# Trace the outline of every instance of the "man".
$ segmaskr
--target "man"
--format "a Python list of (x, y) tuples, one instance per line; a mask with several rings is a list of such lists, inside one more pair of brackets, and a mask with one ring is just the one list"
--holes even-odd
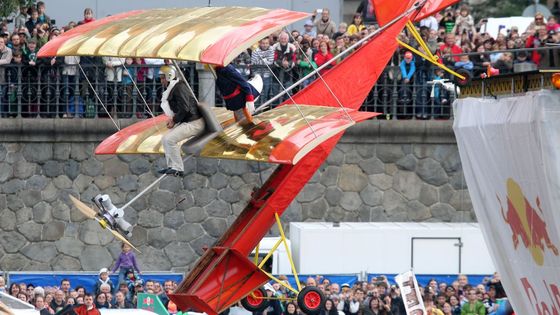
[(305, 24), (304, 25), (304, 31), (302, 35), (308, 35), (312, 38), (314, 38), (317, 36), (317, 32), (314, 30), (313, 29), (314, 25), (312, 20), (306, 20)]
[(35, 297), (35, 304), (36, 310), (40, 312), (40, 315), (50, 315), (54, 313), (49, 308), (45, 303), (44, 301), (44, 297), (40, 295), (39, 295)]
[(126, 300), (125, 295), (123, 292), (119, 291), (115, 294), (115, 303), (112, 308), (119, 309), (134, 308), (134, 307), (131, 303)]
[(252, 122), (252, 113), (254, 110), (254, 100), (261, 94), (230, 64), (224, 67), (216, 67), (215, 71), (217, 76), (216, 85), (220, 91), (225, 102), (227, 109), (233, 111), (235, 119), (238, 122), (245, 120), (250, 123)]
[(454, 55), (463, 53), (462, 49), (458, 46), (454, 43), (456, 43), (456, 39), (454, 34), (446, 34), (445, 37), (445, 43), (441, 45), (439, 49), (440, 49), (441, 53), (444, 57), (444, 61), (446, 65), (452, 65), (456, 62), (460, 61), (460, 57), (458, 56), (446, 56), (449, 55)]
[(173, 281), (169, 280), (166, 280), (164, 283), (164, 292), (163, 292), (159, 295), (160, 299), (165, 307), (167, 308), (169, 301), (168, 294), (174, 293), (173, 292)]
[(63, 309), (66, 303), (65, 302), (65, 296), (63, 291), (61, 290), (57, 290), (54, 295), (54, 299), (51, 301), (50, 306), (55, 312), (57, 312), (62, 309)]
[(270, 45), (270, 41), (269, 38), (264, 38), (259, 41), (259, 47), (253, 51), (251, 57), (251, 61), (252, 69), (254, 74), (259, 74), (263, 81), (263, 88), (261, 92), (260, 102), (262, 103), (268, 100), (270, 92), (272, 80), (271, 75), (270, 67), (271, 69), (274, 62), (274, 51)]
[(167, 126), (170, 130), (163, 137), (162, 142), (165, 154), (167, 164), (167, 168), (157, 171), (161, 174), (180, 176), (184, 176), (184, 168), (179, 143), (192, 138), (202, 133), (205, 128), (205, 121), (200, 113), (194, 97), (184, 81), (177, 79), (176, 70), (169, 66), (163, 66), (160, 70), (160, 76), (162, 84), (167, 87), (162, 96), (161, 106), (164, 112), (168, 117)]
[(317, 34), (322, 34), (328, 36), (331, 40), (333, 35), (336, 31), (336, 26), (334, 22), (330, 19), (330, 12), (328, 8), (323, 8), (321, 12), (321, 19), (316, 20), (314, 24), (316, 28)]
[(63, 291), (65, 296), (68, 297), (70, 293), (71, 290), (69, 289), (71, 288), (70, 281), (67, 279), (62, 279), (60, 285), (60, 290)]
[(99, 311), (95, 308), (93, 296), (90, 294), (85, 294), (84, 299), (84, 304), (74, 308), (74, 312), (78, 315), (101, 315)]
[[(274, 59), (274, 67), (276, 75), (284, 87), (287, 87), (291, 85), (293, 81), (293, 68), (295, 67), (297, 59), (297, 50), (295, 45), (289, 42), (289, 35), (285, 32), (281, 32), (278, 37), (278, 42), (273, 45), (273, 49), (275, 54)], [(273, 91), (273, 94), (277, 94), (279, 91)]]

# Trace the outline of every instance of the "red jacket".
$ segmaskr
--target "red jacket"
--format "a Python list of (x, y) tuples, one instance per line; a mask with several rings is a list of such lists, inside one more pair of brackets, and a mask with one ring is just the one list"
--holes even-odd
[[(332, 53), (328, 51), (326, 55), (324, 55), (320, 52), (317, 52), (315, 56), (314, 60), (317, 66), (319, 67), (321, 66), (334, 57)], [(333, 61), (330, 65), (323, 69), (318, 72), (322, 75), (323, 75), (327, 72), (334, 66), (336, 65), (336, 61)]]
[[(442, 55), (447, 55), (446, 50), (450, 48), (451, 54), (456, 55), (454, 54), (459, 54), (463, 53), (462, 49), (459, 46), (455, 45), (455, 44), (450, 47), (446, 44), (442, 44), (439, 49)], [(453, 56), (454, 61), (456, 62), (460, 61), (460, 57), (458, 56)]]
[(94, 306), (93, 307), (91, 310), (87, 310), (87, 309), (86, 305), (80, 305), (74, 308), (74, 312), (78, 315), (101, 315), (98, 309)]

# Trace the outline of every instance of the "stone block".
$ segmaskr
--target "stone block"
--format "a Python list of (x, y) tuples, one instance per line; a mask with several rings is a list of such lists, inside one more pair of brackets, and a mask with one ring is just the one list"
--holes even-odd
[(1, 185), (2, 191), (3, 193), (8, 194), (14, 194), (25, 188), (25, 181), (18, 179), (12, 179), (10, 180), (9, 180), (5, 183)]
[(103, 191), (110, 187), (115, 185), (115, 181), (114, 177), (108, 176), (102, 175), (104, 176), (99, 176), (95, 177), (93, 183), (102, 191)]
[(23, 204), (27, 207), (32, 207), (38, 203), (42, 200), (42, 195), (40, 191), (34, 190), (22, 190), (24, 191), (20, 191), (17, 195), (22, 200)]
[(204, 231), (201, 225), (197, 223), (186, 223), (177, 230), (177, 240), (180, 242), (189, 242), (200, 237), (204, 235)]
[(84, 244), (77, 239), (72, 237), (62, 237), (55, 242), (55, 245), (58, 251), (59, 252), (65, 255), (71, 256), (72, 257), (79, 258), (84, 248)]
[(431, 206), (432, 205), (438, 201), (438, 192), (436, 188), (430, 185), (424, 183), (421, 185), (420, 194), (418, 200), (422, 203), (427, 206)]
[(331, 187), (327, 189), (325, 193), (325, 198), (329, 205), (334, 206), (338, 206), (342, 197), (343, 192), (337, 187)]
[(307, 184), (302, 191), (298, 194), (297, 199), (297, 201), (302, 202), (309, 202), (314, 201), (324, 196), (325, 188), (323, 185), (319, 184)]
[(324, 186), (328, 187), (337, 185), (339, 178), (339, 172), (340, 168), (337, 166), (326, 166), (321, 173), (320, 181), (319, 182)]
[(239, 201), (240, 201), (240, 192), (232, 189), (233, 188), (227, 187), (219, 191), (218, 196), (220, 199), (228, 203), (235, 203)]
[(339, 181), (338, 185), (341, 190), (349, 192), (359, 192), (367, 186), (368, 182), (368, 178), (360, 168), (356, 165), (344, 165), (341, 167)]
[(16, 225), (16, 214), (10, 210), (5, 208), (1, 210), (0, 211), (0, 230), (5, 231), (12, 231), (15, 229)]
[(51, 143), (37, 142), (27, 143), (23, 146), (22, 153), (26, 161), (31, 162), (39, 163), (43, 163), (49, 160), (52, 160), (53, 156), (53, 146)]
[[(129, 240), (136, 246), (141, 246), (147, 244), (147, 230), (143, 227), (139, 225), (136, 225), (133, 230), (131, 239)], [(120, 247), (119, 249), (119, 255), (120, 253)]]
[(7, 163), (1, 162), (0, 165), (0, 183), (3, 183), (13, 177), (13, 169), (11, 165)]
[(406, 171), (402, 171), (398, 170), (393, 177), (393, 188), (397, 193), (401, 193), (403, 196), (409, 200), (415, 200), (419, 198), (422, 182), (422, 181), (414, 172)]
[(36, 164), (29, 163), (23, 160), (22, 160), (15, 162), (13, 165), (13, 176), (20, 179), (26, 179), (32, 176), (35, 172)]
[(91, 156), (94, 149), (93, 144), (75, 143), (71, 143), (70, 156), (71, 159), (79, 162), (83, 161), (87, 159)]
[(179, 242), (177, 243), (173, 243), (168, 245), (164, 250), (164, 252), (169, 259), (173, 267), (186, 266), (190, 264), (195, 262), (195, 260), (199, 257), (191, 247), (188, 243)]
[(63, 171), (66, 176), (72, 180), (76, 179), (79, 174), (80, 174), (81, 166), (77, 161), (73, 160), (69, 160), (65, 162), (63, 167)]
[(129, 175), (129, 167), (128, 163), (126, 163), (120, 160), (116, 157), (114, 157), (109, 159), (102, 162), (103, 166), (103, 174), (109, 176), (111, 176), (117, 178), (122, 176)]
[(150, 202), (150, 209), (156, 210), (160, 212), (167, 212), (175, 208), (175, 195), (171, 192), (164, 190), (156, 190), (151, 193)]
[(196, 172), (199, 174), (206, 176), (210, 176), (214, 174), (218, 171), (218, 166), (219, 160), (215, 159), (198, 159), (197, 162), (197, 167)]
[(41, 236), (43, 225), (36, 223), (32, 221), (29, 221), (24, 223), (17, 226), (17, 231), (21, 233), (29, 242), (37, 242), (41, 240)]
[(78, 259), (64, 255), (58, 255), (55, 259), (51, 264), (52, 269), (56, 271), (68, 272), (69, 271), (80, 271), (81, 269), (80, 261)]
[(83, 193), (93, 182), (94, 178), (90, 176), (79, 174), (75, 180), (73, 182), (73, 187), (77, 189), (79, 193)]
[(128, 167), (129, 167), (131, 173), (135, 175), (140, 175), (146, 173), (148, 173), (152, 168), (152, 166), (150, 162), (145, 159), (141, 158), (139, 158), (129, 163)]
[(362, 201), (359, 194), (356, 192), (343, 192), (340, 202), (340, 206), (344, 209), (348, 211), (354, 211), (358, 209), (362, 204)]
[(93, 158), (89, 158), (81, 163), (81, 170), (82, 174), (94, 177), (101, 175), (103, 172), (103, 163)]
[(204, 188), (200, 189), (196, 189), (193, 193), (195, 204), (196, 206), (203, 207), (207, 205), (211, 202), (217, 198), (217, 191), (213, 189), (209, 188)]
[(415, 171), (417, 160), (412, 154), (408, 154), (394, 163), (399, 169), (404, 170), (411, 171)]
[(408, 216), (409, 220), (416, 221), (423, 221), (428, 219), (432, 217), (432, 212), (431, 214), (430, 209), (418, 201), (414, 200), (407, 203), (407, 208)]
[(160, 227), (147, 230), (148, 234), (147, 235), (147, 243), (151, 246), (155, 248), (163, 248), (172, 242), (176, 241), (177, 237), (175, 231), (169, 228), (163, 227), (164, 228)]
[(154, 227), (159, 227), (162, 225), (163, 221), (163, 213), (153, 210), (149, 209), (151, 210), (146, 210), (142, 211), (139, 213), (138, 224), (145, 227), (149, 228)]
[[(220, 161), (218, 170), (225, 175), (230, 176), (241, 176), (246, 173), (250, 172), (250, 170), (247, 161), (231, 160), (224, 159)], [(212, 175), (210, 174), (206, 174), (201, 172), (200, 169), (201, 165), (199, 164), (198, 172), (206, 175)]]
[(446, 222), (450, 222), (454, 216), (456, 212), (456, 211), (451, 205), (444, 203), (437, 203), (430, 207), (431, 212), (433, 216), (434, 217), (439, 219), (442, 221)]
[(340, 166), (343, 164), (344, 160), (344, 154), (339, 148), (335, 147), (331, 152), (327, 159), (327, 163), (330, 165), (335, 165)]
[(35, 222), (44, 224), (52, 220), (52, 206), (49, 204), (45, 202), (40, 202), (33, 207), (33, 219)]
[(52, 160), (48, 160), (50, 161), (45, 162), (42, 167), (42, 174), (43, 174), (47, 177), (52, 178), (57, 177), (63, 174), (64, 172), (63, 168), (64, 164), (60, 162)]
[(472, 204), (468, 190), (464, 189), (465, 190), (460, 190), (455, 192), (452, 197), (449, 203), (452, 207), (458, 211), (471, 211), (473, 208)]
[(96, 221), (90, 220), (81, 223), (79, 230), (79, 239), (87, 245), (100, 245), (104, 246), (110, 243), (114, 238), (110, 232), (102, 229), (100, 225)]
[(154, 248), (150, 246), (142, 247), (142, 255), (138, 255), (137, 259), (143, 271), (148, 271), (171, 270), (171, 263), (168, 258), (165, 254), (162, 248)]
[(31, 208), (24, 207), (16, 211), (16, 218), (17, 224), (21, 224), (23, 223), (31, 220), (33, 216), (33, 212)]
[(198, 255), (202, 255), (204, 252), (205, 247), (206, 248), (210, 248), (215, 242), (216, 240), (217, 239), (206, 234), (205, 234), (200, 237), (192, 241), (190, 244), (192, 248)]
[(448, 182), (448, 177), (446, 173), (442, 167), (440, 163), (431, 158), (427, 158), (425, 159), (419, 160), (417, 166), (416, 171), (419, 176), (426, 182), (432, 185), (440, 186)]
[(58, 253), (58, 252), (54, 244), (46, 242), (41, 242), (37, 243), (32, 243), (28, 245), (21, 249), (21, 253), (33, 261), (47, 263), (54, 259)]
[(221, 237), (221, 236), (227, 228), (227, 224), (225, 218), (220, 218), (210, 217), (202, 223), (202, 226), (206, 233), (211, 236), (216, 238)]
[(0, 144), (0, 161), (4, 161), (6, 157), (8, 151), (7, 150), (6, 146), (2, 144)]
[(15, 254), (6, 254), (1, 257), (0, 258), (0, 269), (5, 270), (15, 271), (19, 271), (24, 270), (25, 266), (28, 262), (28, 260), (26, 257), (19, 253)]
[(230, 204), (222, 200), (213, 200), (211, 203), (204, 207), (210, 218), (211, 217), (215, 217), (224, 218), (231, 214), (232, 213)]
[(210, 177), (209, 183), (210, 187), (214, 189), (219, 190), (226, 187), (228, 183), (229, 177), (221, 173), (216, 173)]
[(407, 202), (405, 198), (399, 193), (398, 193), (392, 189), (388, 189), (390, 190), (385, 191), (383, 197), (383, 206), (386, 210), (388, 212), (398, 207), (403, 207), (405, 206)]
[(344, 217), (345, 217), (346, 211), (340, 207), (336, 206), (334, 207), (330, 207), (327, 212), (325, 219), (325, 221), (330, 222), (339, 222), (343, 221)]
[(70, 159), (71, 144), (69, 143), (54, 143), (53, 146), (53, 158), (56, 160), (61, 161), (65, 161), (69, 159)]
[(182, 211), (170, 211), (164, 215), (163, 222), (164, 227), (167, 227), (173, 229), (177, 229), (185, 223), (184, 216), (184, 212)]
[(184, 212), (185, 221), (188, 223), (199, 223), (205, 220), (208, 216), (205, 209), (200, 207), (190, 207), (192, 208), (185, 209)]
[(43, 224), (42, 236), (43, 240), (48, 241), (54, 241), (58, 240), (63, 237), (65, 228), (65, 223), (61, 221), (53, 221), (49, 223), (44, 225)]
[(320, 199), (313, 202), (307, 203), (302, 204), (302, 213), (304, 220), (309, 219), (322, 219), (325, 215), (328, 209), (328, 205), (326, 201), (324, 199)]
[(395, 144), (377, 144), (376, 147), (376, 155), (382, 162), (387, 163), (394, 163), (400, 159), (405, 155), (402, 149), (401, 145)]
[(385, 169), (385, 165), (381, 160), (376, 157), (372, 157), (370, 158), (362, 161), (358, 163), (359, 167), (362, 169), (365, 174), (370, 175), (384, 173)]
[(24, 187), (28, 190), (36, 190), (40, 191), (45, 189), (49, 182), (49, 178), (48, 180), (45, 176), (39, 175), (32, 175), (26, 182), (26, 186)]
[(194, 202), (194, 198), (191, 192), (185, 191), (184, 191), (177, 195), (176, 193), (176, 209), (181, 210), (190, 209), (188, 208), (194, 207), (195, 203)]
[(383, 192), (377, 188), (371, 185), (369, 185), (360, 192), (360, 197), (364, 204), (368, 205), (369, 206), (377, 206), (382, 204), (383, 200)]
[(72, 180), (65, 175), (60, 175), (53, 180), (53, 184), (54, 184), (56, 188), (61, 189), (68, 189), (72, 188), (73, 184)]
[(182, 178), (178, 177), (171, 176), (167, 176), (163, 179), (162, 179), (159, 185), (159, 189), (169, 191), (175, 193), (179, 192), (183, 190), (183, 185)]
[[(192, 191), (204, 188), (208, 186), (208, 178), (199, 174), (194, 173), (192, 174), (186, 175), (183, 179), (183, 186), (185, 190)], [(238, 176), (239, 181), (244, 182)]]
[[(80, 263), (83, 270), (98, 270), (104, 267), (110, 266), (114, 262), (112, 257), (105, 246), (93, 245), (89, 245), (91, 246), (86, 246), (79, 257)], [(144, 254), (139, 257), (145, 256)], [(164, 268), (159, 270), (165, 270)]]
[(391, 188), (393, 184), (393, 178), (387, 174), (375, 174), (373, 175), (369, 175), (368, 178), (370, 183), (374, 186), (378, 188), (383, 191)]

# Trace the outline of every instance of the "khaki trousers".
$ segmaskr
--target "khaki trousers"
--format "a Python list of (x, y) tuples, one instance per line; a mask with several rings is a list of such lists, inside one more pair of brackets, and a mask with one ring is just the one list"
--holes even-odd
[(178, 171), (184, 171), (183, 161), (181, 155), (181, 148), (179, 144), (192, 138), (202, 133), (205, 128), (205, 122), (203, 118), (187, 123), (181, 123), (173, 127), (168, 133), (163, 136), (162, 140), (167, 166)]

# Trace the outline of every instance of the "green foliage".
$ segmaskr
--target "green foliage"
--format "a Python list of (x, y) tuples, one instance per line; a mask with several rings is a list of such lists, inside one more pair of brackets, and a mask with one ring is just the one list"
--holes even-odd
[(477, 22), (480, 18), (499, 17), (521, 16), (525, 7), (529, 4), (527, 0), (486, 0), (477, 5), (473, 5), (473, 16)]
[(20, 5), (29, 6), (35, 5), (36, 1), (37, 0), (4, 0), (0, 1), (0, 18), (2, 19), (6, 18), (18, 13), (19, 7)]

